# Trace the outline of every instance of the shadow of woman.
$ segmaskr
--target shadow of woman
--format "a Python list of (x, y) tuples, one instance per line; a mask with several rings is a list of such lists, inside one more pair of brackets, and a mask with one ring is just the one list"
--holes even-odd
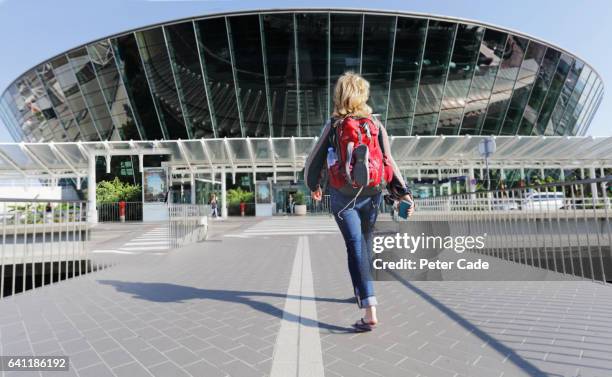
[(353, 302), (353, 298), (345, 299), (340, 299), (296, 296), (277, 293), (249, 291), (222, 290), (197, 288), (175, 284), (148, 282), (134, 282), (111, 280), (98, 280), (99, 283), (112, 286), (119, 292), (130, 294), (137, 299), (158, 302), (170, 302), (181, 303), (188, 300), (203, 299), (236, 303), (247, 305), (253, 309), (279, 318), (298, 323), (311, 327), (318, 327), (333, 333), (354, 333), (354, 329), (330, 324), (299, 316), (285, 311), (265, 302), (254, 300), (253, 297), (272, 297), (332, 302), (343, 303)]

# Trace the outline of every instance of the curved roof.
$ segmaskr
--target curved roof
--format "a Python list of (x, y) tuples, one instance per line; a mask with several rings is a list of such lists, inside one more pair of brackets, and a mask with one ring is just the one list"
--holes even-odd
[(14, 140), (36, 141), (196, 139), (200, 138), (316, 136), (331, 111), (331, 84), (345, 70), (355, 70), (371, 81), (370, 104), (392, 135), (555, 135), (584, 135), (603, 96), (604, 86), (599, 73), (575, 55), (555, 45), (520, 32), (490, 24), (454, 17), (396, 11), (326, 7), (244, 10), (185, 17), (136, 28), (80, 45), (50, 58), (30, 69), (12, 82), (0, 98), (0, 112)]
[(135, 32), (165, 25), (183, 22), (189, 20), (197, 20), (217, 17), (242, 15), (297, 12), (306, 13), (311, 12), (315, 13), (320, 12), (333, 12), (389, 15), (431, 19), (438, 20), (455, 22), (465, 24), (471, 24), (513, 34), (542, 44), (547, 47), (551, 47), (581, 61), (593, 71), (601, 79), (602, 77), (597, 70), (581, 57), (564, 48), (542, 39), (523, 32), (493, 24), (464, 18), (425, 13), (363, 8), (359, 9), (355, 8), (347, 8), (337, 7), (329, 8), (325, 7), (297, 8), (276, 8), (245, 10), (213, 13), (202, 15), (182, 18), (155, 23), (137, 27), (112, 34), (83, 43), (68, 50), (63, 51), (36, 64), (26, 70), (7, 85), (2, 92), (2, 95), (12, 85), (25, 74), (38, 66), (54, 59), (55, 58), (93, 43)]

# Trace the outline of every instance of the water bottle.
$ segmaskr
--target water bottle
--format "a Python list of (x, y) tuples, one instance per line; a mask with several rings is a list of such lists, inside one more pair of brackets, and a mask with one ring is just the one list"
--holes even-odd
[(328, 168), (331, 168), (337, 161), (337, 157), (335, 151), (333, 147), (329, 147), (328, 149), (327, 160), (327, 164)]

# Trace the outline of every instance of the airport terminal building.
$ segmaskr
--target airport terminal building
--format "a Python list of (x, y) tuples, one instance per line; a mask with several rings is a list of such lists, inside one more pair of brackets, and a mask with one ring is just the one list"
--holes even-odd
[[(35, 66), (16, 79), (0, 96), (0, 117), (15, 141), (23, 143), (20, 152), (36, 166), (55, 158), (59, 163), (30, 170), (63, 176), (87, 177), (86, 151), (81, 145), (77, 152), (71, 149), (74, 142), (87, 142), (98, 156), (137, 155), (154, 154), (150, 151), (158, 147), (170, 156), (164, 164), (185, 175), (211, 174), (213, 183), (218, 172), (252, 174), (254, 181), (272, 177), (274, 184), (285, 172), (298, 179), (304, 159), (332, 109), (331, 99), (335, 80), (347, 70), (361, 73), (371, 84), (370, 104), (392, 137), (394, 153), (403, 169), (417, 168), (412, 176), (421, 178), (423, 166), (473, 178), (480, 161), (475, 149), (484, 136), (496, 135), (503, 169), (542, 169), (580, 167), (597, 169), (609, 166), (610, 139), (583, 138), (604, 94), (603, 79), (588, 63), (568, 51), (528, 35), (479, 22), (439, 16), (381, 11), (338, 9), (285, 9), (215, 14), (163, 23), (116, 34), (69, 50)], [(2, 164), (29, 169), (7, 146), (0, 146)], [(34, 146), (40, 142), (57, 145), (50, 153)], [(589, 157), (589, 165), (580, 159)]]

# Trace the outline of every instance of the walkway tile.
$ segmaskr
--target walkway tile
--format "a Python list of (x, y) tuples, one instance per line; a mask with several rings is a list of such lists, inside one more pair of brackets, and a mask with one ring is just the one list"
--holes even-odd
[[(210, 241), (171, 251), (164, 255), (150, 254), (119, 256), (121, 263), (109, 269), (25, 293), (0, 302), (0, 350), (2, 354), (69, 354), (72, 370), (65, 373), (32, 373), (37, 376), (118, 377), (160, 376), (235, 377), (269, 376), (280, 355), (277, 345), (282, 327), (315, 329), (317, 337), (306, 331), (301, 343), (295, 338), (288, 338), (309, 360), (303, 363), (303, 372), (315, 370), (314, 354), (302, 341), (317, 341), (325, 377), (385, 376), (456, 377), (519, 377), (554, 375), (560, 377), (612, 376), (611, 287), (589, 282), (375, 282), (381, 323), (373, 333), (355, 334), (350, 326), (361, 315), (354, 302), (346, 264), (346, 249), (330, 217), (304, 219), (280, 218), (215, 223)], [(309, 245), (311, 291), (300, 290), (296, 295), (290, 288), (299, 242)], [(130, 240), (123, 236), (95, 244), (101, 249), (106, 241), (113, 249)], [(306, 312), (295, 305), (307, 303), (312, 312)], [(6, 373), (1, 377), (30, 375)]]

